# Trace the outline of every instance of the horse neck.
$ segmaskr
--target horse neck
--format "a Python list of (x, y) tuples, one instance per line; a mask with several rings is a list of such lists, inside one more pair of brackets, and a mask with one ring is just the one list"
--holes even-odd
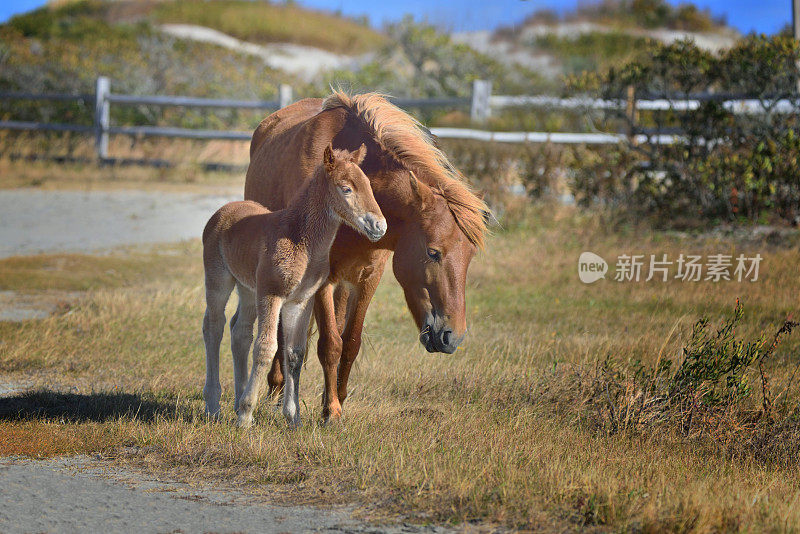
[(306, 248), (309, 252), (309, 256), (314, 257), (318, 254), (327, 256), (341, 222), (340, 218), (331, 207), (331, 189), (324, 171), (319, 169), (304, 189), (286, 209), (286, 216), (292, 239), (296, 243)]

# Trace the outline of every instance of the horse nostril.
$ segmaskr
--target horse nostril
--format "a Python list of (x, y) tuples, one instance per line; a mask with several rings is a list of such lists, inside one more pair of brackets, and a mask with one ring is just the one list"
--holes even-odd
[(450, 343), (452, 335), (452, 331), (450, 330), (444, 330), (441, 337), (442, 345), (446, 347), (450, 345)]

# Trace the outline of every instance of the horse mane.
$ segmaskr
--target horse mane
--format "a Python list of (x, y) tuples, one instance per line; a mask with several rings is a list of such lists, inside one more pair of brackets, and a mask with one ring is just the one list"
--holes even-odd
[(452, 165), (443, 152), (434, 145), (431, 133), (417, 120), (387, 100), (385, 95), (377, 93), (368, 93), (352, 95), (340, 90), (336, 90), (323, 101), (323, 111), (342, 107), (349, 110), (362, 120), (380, 146), (393, 156), (399, 163), (408, 169), (417, 171), (422, 177), (434, 177), (435, 183), (427, 183), (433, 190), (444, 198), (456, 222), (471, 243), (483, 249), (486, 230), (485, 215), (489, 213), (489, 208), (472, 190), (461, 173)]

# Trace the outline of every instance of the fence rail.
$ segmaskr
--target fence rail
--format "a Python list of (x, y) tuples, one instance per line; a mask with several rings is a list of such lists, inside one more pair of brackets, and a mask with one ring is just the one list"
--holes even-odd
[[(34, 94), (18, 92), (0, 92), (0, 100), (28, 100), (71, 101), (94, 104), (94, 125), (58, 124), (7, 120), (0, 122), (0, 129), (39, 131), (59, 131), (95, 134), (97, 155), (100, 160), (108, 159), (108, 135), (152, 136), (213, 140), (251, 140), (252, 131), (217, 130), (153, 126), (110, 126), (110, 104), (125, 105), (178, 106), (204, 108), (279, 109), (293, 102), (292, 88), (287, 85), (280, 85), (278, 99), (259, 101), (152, 95), (128, 95), (111, 93), (109, 78), (100, 76), (97, 80), (95, 94)], [(512, 107), (533, 107), (559, 109), (616, 109), (625, 110), (633, 117), (637, 111), (690, 110), (697, 109), (702, 102), (712, 100), (721, 102), (724, 107), (735, 113), (762, 113), (768, 108), (770, 112), (783, 113), (795, 112), (796, 102), (783, 98), (763, 100), (728, 94), (705, 94), (689, 95), (684, 99), (635, 99), (631, 90), (626, 97), (615, 99), (567, 98), (540, 95), (536, 96), (518, 96), (492, 95), (490, 81), (474, 80), (471, 97), (411, 98), (389, 98), (394, 103), (403, 108), (469, 107), (471, 119), (477, 123), (485, 123), (490, 117), (493, 109)], [(653, 135), (635, 131), (626, 134), (606, 133), (505, 132), (458, 128), (431, 128), (432, 133), (440, 138), (469, 139), (490, 142), (519, 143), (614, 144), (627, 139), (637, 143), (645, 142), (672, 143), (679, 137), (679, 132), (657, 132)]]
[(223, 99), (214, 99), (190, 97), (172, 96), (147, 96), (110, 94), (106, 96), (109, 102), (130, 105), (182, 106), (187, 107), (228, 108), (255, 109), (269, 109), (281, 107), (279, 100), (258, 101), (254, 101)]

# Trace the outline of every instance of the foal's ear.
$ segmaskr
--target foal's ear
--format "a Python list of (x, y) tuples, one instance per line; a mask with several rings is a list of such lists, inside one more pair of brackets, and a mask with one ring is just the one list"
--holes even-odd
[(367, 153), (367, 149), (364, 143), (362, 143), (358, 150), (352, 154), (351, 159), (356, 165), (360, 165), (364, 160)]
[(323, 155), (323, 162), (325, 166), (325, 170), (330, 174), (333, 170), (335, 164), (335, 160), (333, 152), (332, 144), (329, 144), (325, 149)]

